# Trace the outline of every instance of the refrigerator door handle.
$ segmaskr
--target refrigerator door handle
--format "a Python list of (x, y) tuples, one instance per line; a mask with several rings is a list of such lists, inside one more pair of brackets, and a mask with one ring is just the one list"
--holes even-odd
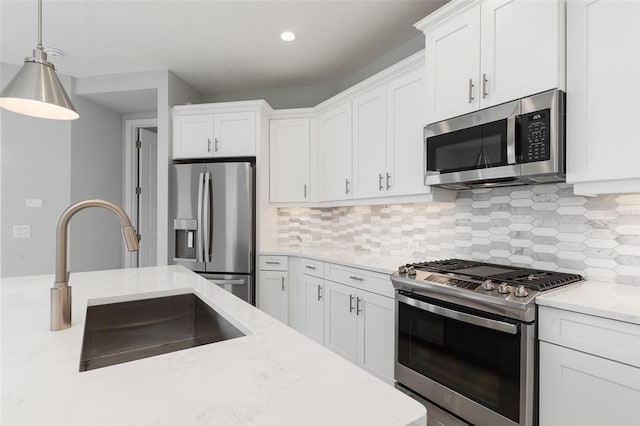
[(212, 230), (211, 227), (210, 209), (209, 209), (211, 201), (211, 174), (207, 171), (204, 175), (203, 205), (204, 227), (204, 262), (211, 262), (211, 243), (210, 234)]
[(199, 173), (198, 183), (197, 204), (198, 202), (197, 211), (197, 221), (196, 250), (196, 258), (197, 262), (203, 262), (203, 199), (203, 195), (204, 173)]

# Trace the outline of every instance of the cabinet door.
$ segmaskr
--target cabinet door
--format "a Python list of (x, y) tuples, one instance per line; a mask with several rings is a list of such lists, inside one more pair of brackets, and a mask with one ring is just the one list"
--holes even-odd
[(476, 5), (458, 14), (425, 33), (426, 75), (426, 120), (428, 124), (473, 111), (478, 108), (480, 53), (480, 5)]
[(640, 191), (640, 171), (637, 160), (640, 156), (640, 146), (637, 142), (638, 105), (634, 95), (640, 92), (640, 58), (637, 53), (640, 36), (640, 1), (569, 1), (567, 5), (567, 172), (568, 183), (600, 182), (635, 179), (635, 187), (629, 188), (616, 181), (605, 188), (597, 188), (591, 193)]
[(481, 53), (480, 108), (502, 103), (551, 89), (560, 87), (561, 45), (564, 45), (564, 37), (560, 35), (561, 23), (561, 1), (500, 0), (483, 2), (481, 8)]
[(303, 333), (320, 344), (324, 344), (324, 320), (325, 316), (324, 303), (324, 280), (313, 276), (302, 275), (302, 283), (304, 295), (304, 306)]
[(394, 339), (395, 303), (394, 299), (360, 290), (357, 296), (358, 336), (357, 355), (357, 362), (359, 366), (389, 383), (393, 383), (394, 377)]
[(640, 369), (627, 365), (544, 342), (540, 342), (540, 425), (568, 426), (637, 425), (640, 418)]
[(340, 355), (355, 364), (357, 360), (356, 352), (357, 348), (357, 320), (355, 308), (357, 290), (353, 288), (329, 281), (325, 281), (325, 336), (324, 341), (325, 347)]
[(423, 130), (425, 123), (424, 69), (420, 69), (391, 81), (387, 86), (387, 176), (385, 176), (385, 185), (389, 188), (388, 195), (409, 195), (429, 192), (423, 184), (424, 153)]
[(242, 112), (238, 113), (216, 113), (214, 116), (214, 156), (219, 157), (248, 156), (255, 156), (256, 132), (256, 116), (255, 112)]
[(353, 198), (364, 198), (384, 195), (386, 191), (386, 145), (387, 141), (386, 96), (386, 88), (382, 86), (352, 100), (353, 122)]
[(214, 119), (213, 114), (204, 114), (202, 115), (194, 115), (184, 116), (174, 115), (173, 120), (172, 154), (174, 159), (187, 158), (200, 158), (213, 156), (214, 126)]
[(318, 119), (318, 176), (323, 177), (319, 181), (320, 189), (320, 201), (352, 199), (352, 141), (351, 126), (352, 122), (351, 111), (351, 103), (347, 103), (324, 113)]
[(288, 319), (288, 297), (287, 290), (288, 288), (287, 271), (259, 271), (258, 294), (258, 305), (261, 310), (266, 313), (286, 324)]
[(309, 200), (309, 149), (310, 145), (309, 130), (309, 119), (292, 119), (288, 120), (274, 120), (270, 122), (270, 202), (303, 202)]

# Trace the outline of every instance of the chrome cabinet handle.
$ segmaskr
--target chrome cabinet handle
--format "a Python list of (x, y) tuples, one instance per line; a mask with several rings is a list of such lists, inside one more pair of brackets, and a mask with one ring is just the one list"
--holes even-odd
[(281, 278), (281, 287), (282, 291), (285, 291), (285, 280), (284, 276), (282, 277)]
[(306, 200), (307, 196), (307, 184), (304, 184), (304, 197)]
[(483, 73), (483, 92), (482, 96), (484, 100), (488, 95), (488, 80), (485, 73), (484, 75)]
[(383, 175), (381, 174), (379, 174), (378, 185), (379, 183), (378, 187), (379, 185), (379, 191), (382, 191), (383, 189)]
[(309, 265), (305, 265), (305, 268), (313, 270), (314, 270), (318, 269), (314, 266)]
[(211, 140), (209, 139), (207, 139), (208, 147), (208, 152), (211, 152)]
[(219, 148), (218, 147), (219, 142), (217, 138), (214, 138), (215, 143), (214, 146), (214, 151), (217, 152), (218, 152)]
[(350, 191), (349, 186), (350, 184), (349, 179), (345, 179), (345, 194), (349, 194)]
[(350, 313), (353, 312), (354, 307), (353, 306), (353, 302), (354, 296), (350, 294), (349, 297), (349, 311)]
[(391, 189), (390, 180), (391, 179), (391, 175), (388, 173), (386, 173), (386, 189), (389, 190)]
[(471, 79), (469, 79), (469, 98), (468, 102), (470, 103), (474, 100), (473, 93), (473, 87), (474, 89), (473, 80)]
[(268, 264), (275, 265), (280, 265), (280, 262), (278, 261), (267, 261), (264, 263)]
[(363, 281), (363, 278), (361, 277), (353, 276), (349, 276), (349, 278), (357, 281)]
[(362, 298), (358, 297), (356, 299), (356, 315), (358, 315), (362, 312), (361, 303), (363, 300)]
[(320, 301), (322, 297), (321, 293), (321, 289), (322, 289), (321, 285), (317, 285), (317, 300)]

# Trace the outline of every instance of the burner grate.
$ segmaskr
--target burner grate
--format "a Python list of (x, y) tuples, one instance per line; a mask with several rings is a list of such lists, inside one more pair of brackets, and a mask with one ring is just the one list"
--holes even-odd
[(495, 275), (490, 278), (516, 285), (523, 285), (529, 288), (540, 291), (544, 291), (582, 280), (581, 276), (577, 274), (571, 274), (558, 272), (534, 270), (521, 269), (516, 271)]

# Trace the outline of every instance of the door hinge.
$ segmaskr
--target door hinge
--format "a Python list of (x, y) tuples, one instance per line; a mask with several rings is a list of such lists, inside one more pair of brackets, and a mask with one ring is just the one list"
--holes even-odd
[(138, 233), (136, 234), (138, 242), (142, 241), (141, 240), (141, 234)]
[(138, 195), (140, 195), (142, 192), (142, 188), (140, 187), (136, 187), (135, 189), (135, 193)]
[(141, 140), (137, 140), (135, 143), (136, 144), (136, 148), (140, 149), (142, 147), (142, 143)]

